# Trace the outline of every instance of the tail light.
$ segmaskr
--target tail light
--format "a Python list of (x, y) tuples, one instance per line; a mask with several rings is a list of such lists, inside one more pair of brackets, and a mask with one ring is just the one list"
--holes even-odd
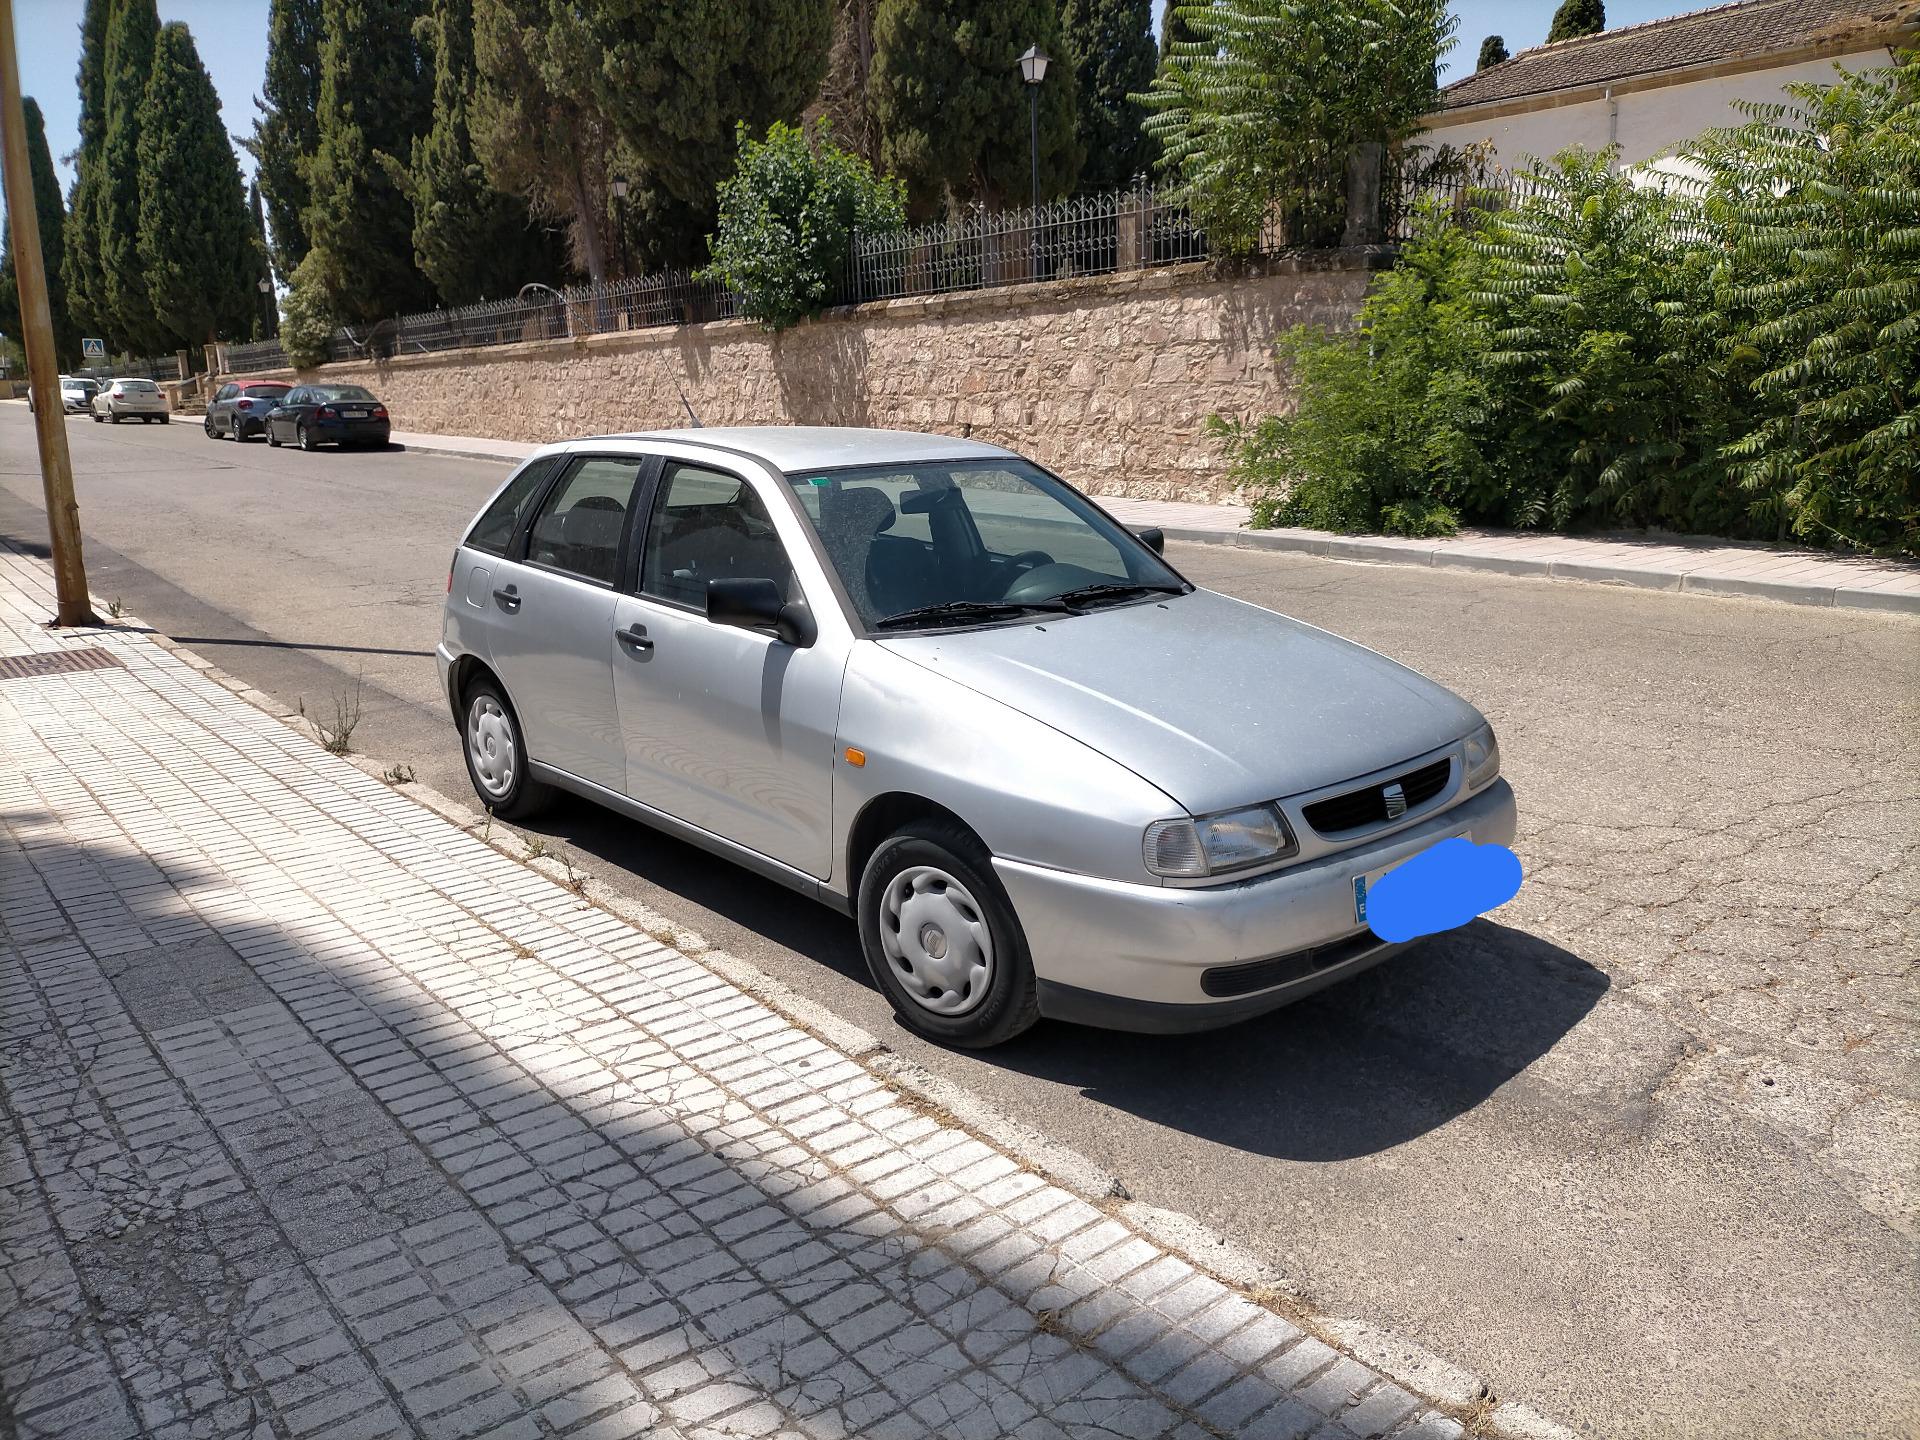
[(330, 419), (337, 418), (337, 413), (335, 409), (329, 406), (322, 406), (317, 409), (315, 413), (317, 418)]
[(253, 402), (249, 399), (243, 398), (236, 401), (236, 408), (243, 411), (251, 410)]
[(389, 418), (389, 413), (384, 405), (376, 405), (371, 412), (373, 418), (378, 419), (385, 419)]

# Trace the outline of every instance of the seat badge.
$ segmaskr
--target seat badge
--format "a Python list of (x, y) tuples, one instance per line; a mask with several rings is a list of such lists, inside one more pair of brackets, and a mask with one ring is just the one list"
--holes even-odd
[(1385, 786), (1382, 793), (1385, 802), (1386, 816), (1389, 820), (1400, 818), (1406, 812), (1407, 806), (1405, 794), (1401, 784), (1394, 782)]

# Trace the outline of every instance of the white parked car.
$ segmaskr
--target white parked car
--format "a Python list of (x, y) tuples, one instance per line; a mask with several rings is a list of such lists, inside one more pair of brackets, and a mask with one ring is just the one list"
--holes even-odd
[[(80, 413), (88, 410), (92, 399), (98, 388), (97, 382), (89, 378), (62, 374), (58, 378), (58, 385), (63, 411), (69, 413)], [(34, 408), (32, 394), (29, 389), (28, 402), (30, 413)]]
[(144, 379), (117, 379), (101, 389), (93, 398), (91, 414), (96, 423), (109, 420), (116, 424), (127, 418), (139, 418), (144, 424), (157, 420), (163, 423), (170, 423), (170, 410), (165, 395), (153, 381)]

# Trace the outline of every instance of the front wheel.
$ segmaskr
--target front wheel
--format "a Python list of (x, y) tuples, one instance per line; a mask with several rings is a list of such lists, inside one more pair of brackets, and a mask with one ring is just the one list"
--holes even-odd
[(207, 438), (216, 440), (220, 438), (210, 415), (203, 420), (203, 430)]
[(485, 807), (505, 820), (517, 820), (533, 814), (545, 806), (552, 794), (547, 786), (531, 778), (526, 750), (514, 710), (495, 682), (485, 677), (468, 686), (465, 698), (464, 751), (471, 782)]
[(1033, 1025), (1039, 1016), (1037, 987), (1026, 939), (984, 846), (971, 832), (951, 820), (926, 820), (904, 827), (876, 849), (862, 876), (857, 904), (860, 934), (870, 973), (907, 1028), (934, 1041), (963, 1048), (985, 1048), (1005, 1042)]

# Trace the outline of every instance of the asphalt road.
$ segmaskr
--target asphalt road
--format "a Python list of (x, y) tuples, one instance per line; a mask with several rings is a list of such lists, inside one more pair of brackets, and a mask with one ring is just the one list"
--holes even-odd
[[(1906, 618), (1179, 545), (1170, 557), (1194, 579), (1358, 638), (1462, 691), (1493, 718), (1522, 808), (1523, 894), (1503, 910), (1345, 986), (1258, 1022), (1208, 1036), (1148, 1041), (1048, 1023), (990, 1055), (947, 1054), (900, 1031), (865, 979), (849, 922), (676, 842), (573, 803), (541, 823), (585, 868), (882, 1035), (901, 1051), (1114, 1170), (1140, 1200), (1193, 1214), (1284, 1267), (1294, 1287), (1325, 1312), (1382, 1323), (1591, 1435), (1906, 1435), (1920, 1409), (1915, 1216), (1920, 1154), (1916, 901), (1920, 899), (1920, 624)], [(93, 588), (262, 689), (312, 710), (359, 683), (365, 712), (353, 744), (454, 795), (467, 784), (431, 662), (448, 557), (459, 529), (505, 472), (498, 464), (399, 454), (306, 454), (207, 441), (195, 426), (112, 428), (70, 423)], [(44, 540), (39, 483), (25, 406), (0, 403), (0, 535)]]

